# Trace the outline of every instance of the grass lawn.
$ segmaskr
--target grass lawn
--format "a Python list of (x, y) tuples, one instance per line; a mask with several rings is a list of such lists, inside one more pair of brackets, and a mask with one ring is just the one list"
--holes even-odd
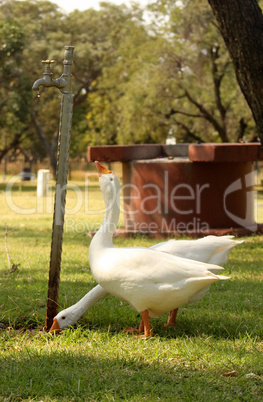
[[(262, 235), (244, 238), (245, 242), (233, 250), (225, 267), (225, 274), (231, 276), (231, 280), (213, 284), (208, 294), (199, 302), (179, 309), (177, 327), (165, 329), (166, 316), (150, 320), (155, 337), (146, 340), (134, 338), (123, 331), (126, 326), (138, 326), (141, 317), (128, 306), (109, 296), (90, 309), (77, 325), (56, 336), (41, 332), (45, 319), (46, 302), (53, 206), (51, 200), (42, 204), (36, 200), (34, 183), (24, 183), (13, 187), (11, 200), (6, 199), (5, 186), (0, 184), (1, 221), (0, 226), (0, 290), (0, 360), (0, 401), (36, 400), (41, 401), (117, 401), (121, 400), (138, 401), (155, 401), (159, 400), (178, 401), (261, 401), (263, 397), (263, 258)], [(90, 238), (86, 233), (95, 229), (103, 219), (103, 201), (96, 182), (90, 182), (87, 197), (78, 205), (80, 197), (75, 187), (68, 191), (67, 201), (68, 211), (65, 223), (59, 303), (62, 309), (76, 302), (95, 285), (89, 269), (88, 250)], [(120, 246), (133, 245), (150, 246), (157, 241), (144, 237), (126, 239), (116, 239), (114, 243)], [(9, 273), (5, 241), (5, 225), (8, 229), (7, 246), (11, 262), (19, 266), (13, 273)], [(259, 207), (259, 220), (263, 223), (263, 214)], [(77, 185), (83, 190), (83, 182)]]

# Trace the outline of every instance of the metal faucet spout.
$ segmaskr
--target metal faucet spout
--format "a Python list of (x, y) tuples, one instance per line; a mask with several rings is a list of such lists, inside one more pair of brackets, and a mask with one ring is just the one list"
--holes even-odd
[(62, 73), (61, 77), (57, 78), (58, 79), (53, 79), (53, 75), (50, 64), (56, 62), (53, 60), (42, 60), (42, 63), (45, 64), (45, 69), (43, 74), (43, 78), (41, 78), (35, 81), (32, 87), (32, 90), (37, 91), (39, 91), (39, 87), (41, 86), (48, 87), (52, 87), (52, 86), (56, 87), (61, 90), (62, 89), (67, 85), (66, 75)]
[(39, 79), (35, 81), (32, 87), (32, 90), (37, 91), (39, 91), (39, 88), (41, 85), (45, 87), (51, 87), (53, 86), (59, 88), (57, 89), (62, 89), (66, 84), (66, 82), (62, 75), (60, 78), (54, 79), (49, 75), (44, 75), (44, 78)]
[(46, 87), (50, 87), (52, 84), (52, 80), (50, 76), (46, 76), (43, 78), (39, 79), (35, 81), (32, 87), (32, 90), (37, 91), (39, 90), (39, 88), (41, 85)]

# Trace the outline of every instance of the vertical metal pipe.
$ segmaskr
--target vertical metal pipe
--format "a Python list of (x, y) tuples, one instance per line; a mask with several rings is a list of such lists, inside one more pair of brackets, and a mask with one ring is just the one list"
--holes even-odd
[(68, 47), (65, 47), (64, 68), (62, 77), (66, 82), (65, 86), (61, 89), (62, 94), (60, 118), (57, 158), (56, 186), (55, 193), (53, 223), (50, 261), (49, 276), (48, 289), (47, 308), (45, 330), (49, 330), (52, 325), (53, 319), (57, 313), (60, 276), (61, 260), (63, 236), (64, 217), (65, 213), (66, 195), (68, 168), (68, 160), (70, 137), (74, 95), (70, 92), (71, 84), (71, 66), (73, 62), (74, 47)]
[(57, 159), (56, 182), (53, 221), (51, 248), (49, 275), (48, 290), (47, 309), (45, 329), (49, 330), (52, 325), (53, 318), (57, 313), (60, 276), (61, 260), (63, 236), (63, 230), (65, 210), (68, 167), (68, 160), (70, 137), (74, 95), (71, 92), (71, 68), (73, 63), (74, 51), (74, 46), (65, 46), (63, 75), (57, 79), (53, 79), (53, 75), (50, 66), (53, 60), (47, 60), (42, 62), (47, 64), (42, 78), (36, 81), (33, 85), (33, 90), (39, 91), (41, 85), (47, 87), (56, 86), (62, 93), (58, 142)]

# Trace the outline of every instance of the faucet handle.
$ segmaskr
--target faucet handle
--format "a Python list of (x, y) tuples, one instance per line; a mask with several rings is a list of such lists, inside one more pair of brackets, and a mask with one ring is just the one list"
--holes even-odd
[(55, 60), (42, 60), (42, 63), (45, 64), (49, 64), (49, 68), (50, 66), (50, 64), (55, 63)]
[(49, 75), (53, 75), (51, 68), (51, 64), (55, 63), (55, 60), (42, 60), (42, 64), (46, 65), (45, 66), (44, 74)]

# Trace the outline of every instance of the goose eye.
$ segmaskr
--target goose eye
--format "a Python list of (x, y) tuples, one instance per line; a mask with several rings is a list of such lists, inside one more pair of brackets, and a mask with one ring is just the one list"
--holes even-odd
[(110, 181), (113, 181), (113, 178), (111, 176)]
[(67, 318), (64, 316), (61, 317), (62, 321), (63, 320)]

